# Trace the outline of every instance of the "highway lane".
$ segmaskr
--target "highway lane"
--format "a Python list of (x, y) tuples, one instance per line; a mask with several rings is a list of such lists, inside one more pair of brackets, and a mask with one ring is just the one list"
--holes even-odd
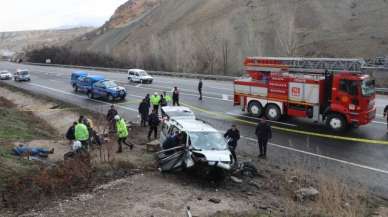
[[(291, 164), (309, 164), (302, 166), (312, 168), (321, 168), (322, 172), (356, 180), (361, 180), (371, 187), (384, 188), (384, 183), (388, 183), (388, 178), (384, 171), (388, 171), (388, 145), (370, 144), (337, 140), (292, 133), (274, 129), (273, 145), (270, 149), (270, 160), (280, 165)], [(120, 103), (121, 108), (127, 118), (135, 119), (138, 102), (145, 94), (163, 90), (169, 90), (177, 84), (182, 90), (181, 102), (191, 107), (201, 119), (204, 119), (220, 130), (226, 130), (233, 122), (238, 124), (244, 136), (251, 139), (244, 139), (237, 150), (241, 153), (250, 155), (257, 154), (253, 131), (256, 120), (249, 118), (235, 117), (226, 114), (231, 113), (242, 116), (238, 108), (232, 106), (232, 101), (223, 99), (223, 95), (232, 95), (233, 85), (229, 82), (205, 81), (205, 102), (198, 101), (196, 90), (197, 80), (166, 77), (157, 77), (154, 85), (127, 84), (125, 74), (104, 72), (90, 72), (103, 75), (120, 82), (128, 89), (130, 95), (127, 102)], [(28, 90), (47, 95), (88, 108), (92, 108), (97, 111), (106, 111), (109, 103), (103, 103), (87, 100), (84, 95), (74, 94), (69, 84), (69, 76), (72, 70), (59, 68), (31, 66), (20, 66), (8, 63), (0, 63), (0, 69), (6, 68), (13, 72), (17, 67), (28, 68), (32, 71), (32, 84), (24, 83), (7, 82)], [(344, 136), (353, 136), (361, 138), (388, 140), (385, 133), (385, 125), (375, 123), (368, 126), (349, 132)], [(313, 126), (315, 131), (328, 133), (324, 128), (300, 119), (285, 120), (292, 126), (273, 124), (277, 126), (310, 131)], [(386, 98), (379, 98), (378, 104), (384, 105)], [(382, 117), (375, 120), (383, 122)], [(275, 145), (280, 144), (283, 148)]]

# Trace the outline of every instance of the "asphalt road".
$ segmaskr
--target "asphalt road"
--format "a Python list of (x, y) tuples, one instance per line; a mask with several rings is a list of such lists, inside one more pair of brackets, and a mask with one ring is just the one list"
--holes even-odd
[[(388, 102), (388, 97), (378, 95), (377, 99), (378, 115), (373, 123), (341, 134), (335, 134), (325, 129), (323, 125), (311, 123), (310, 121), (303, 119), (288, 118), (280, 123), (272, 123), (274, 128), (273, 137), (268, 152), (268, 160), (282, 167), (301, 167), (314, 173), (323, 174), (343, 180), (365, 184), (373, 191), (388, 198), (388, 136), (385, 122), (382, 116), (382, 109)], [(233, 86), (231, 82), (204, 80), (204, 98), (202, 102), (198, 100), (197, 86), (198, 80), (169, 77), (154, 76), (154, 83), (150, 85), (129, 84), (125, 74), (121, 73), (87, 71), (92, 74), (101, 74), (127, 88), (129, 94), (126, 101), (118, 103), (121, 114), (128, 119), (136, 119), (138, 103), (147, 93), (170, 91), (175, 85), (181, 89), (181, 104), (189, 107), (196, 113), (197, 117), (206, 121), (221, 131), (225, 131), (234, 123), (240, 128), (243, 139), (239, 142), (238, 154), (243, 154), (255, 159), (258, 153), (253, 129), (258, 120), (240, 112), (240, 107), (234, 107), (232, 102)], [(111, 103), (104, 101), (87, 99), (86, 95), (74, 93), (70, 84), (70, 73), (76, 69), (22, 65), (6, 62), (0, 62), (0, 70), (5, 69), (13, 72), (18, 68), (28, 68), (31, 72), (31, 82), (19, 83), (12, 81), (3, 81), (31, 92), (45, 95), (96, 111), (105, 113)]]

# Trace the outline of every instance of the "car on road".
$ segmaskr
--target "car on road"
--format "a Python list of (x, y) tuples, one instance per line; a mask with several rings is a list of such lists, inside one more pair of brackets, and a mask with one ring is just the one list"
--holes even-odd
[(12, 74), (8, 71), (7, 70), (4, 70), (0, 71), (0, 80), (8, 80), (12, 78)]
[(128, 79), (130, 82), (139, 83), (151, 84), (153, 81), (153, 77), (148, 74), (145, 70), (137, 69), (129, 69), (128, 72)]
[(88, 73), (83, 71), (74, 71), (76, 72), (72, 72), (71, 76), (71, 80), (70, 82), (73, 88), (75, 87), (77, 81), (80, 77), (84, 77), (88, 76)]
[(91, 91), (93, 84), (99, 81), (105, 80), (105, 77), (100, 75), (88, 75), (86, 76), (82, 76), (78, 78), (73, 86), (74, 91), (77, 92), (83, 92), (87, 93)]
[[(166, 122), (163, 121), (160, 138), (161, 150), (158, 154), (159, 167), (161, 171), (172, 171), (180, 169), (187, 169), (191, 168), (200, 170), (202, 174), (208, 175), (215, 174), (223, 174), (231, 170), (235, 163), (223, 134), (203, 121), (192, 119), (175, 119), (173, 118)], [(164, 147), (163, 143), (174, 135), (180, 135), (180, 141), (178, 145), (172, 148), (170, 147)]]
[(88, 97), (92, 99), (95, 98), (104, 98), (109, 100), (110, 101), (120, 100), (124, 100), (127, 94), (127, 92), (125, 88), (117, 85), (114, 81), (108, 80), (102, 80), (97, 82), (96, 82), (92, 85), (92, 89), (88, 92)]
[(15, 81), (28, 81), (32, 80), (30, 78), (30, 74), (29, 70), (25, 69), (16, 69), (18, 70), (14, 73), (14, 77), (13, 75)]

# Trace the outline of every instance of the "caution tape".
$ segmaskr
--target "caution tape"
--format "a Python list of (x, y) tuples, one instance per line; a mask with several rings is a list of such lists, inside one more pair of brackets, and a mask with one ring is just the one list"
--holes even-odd
[[(339, 140), (356, 142), (372, 144), (388, 145), (388, 141), (376, 140), (361, 138), (347, 137), (334, 135), (318, 133), (314, 132), (300, 130), (287, 128), (276, 126), (272, 126), (272, 128), (278, 130), (286, 132), (294, 133), (303, 135), (307, 135), (312, 136), (324, 138), (335, 139)], [(184, 105), (198, 111), (209, 114), (209, 115), (221, 117), (225, 119), (232, 120), (256, 126), (258, 124), (257, 123), (245, 120), (240, 119), (232, 116), (217, 112), (208, 111), (208, 110), (197, 107), (183, 103), (182, 104)]]

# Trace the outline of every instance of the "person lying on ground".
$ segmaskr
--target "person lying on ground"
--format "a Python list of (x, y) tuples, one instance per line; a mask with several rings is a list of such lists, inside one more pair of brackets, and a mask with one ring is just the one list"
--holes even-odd
[(49, 154), (53, 154), (54, 152), (54, 148), (50, 149), (41, 147), (31, 147), (24, 145), (20, 144), (19, 146), (13, 148), (11, 153), (17, 156), (21, 156), (26, 155), (42, 157), (48, 157)]

